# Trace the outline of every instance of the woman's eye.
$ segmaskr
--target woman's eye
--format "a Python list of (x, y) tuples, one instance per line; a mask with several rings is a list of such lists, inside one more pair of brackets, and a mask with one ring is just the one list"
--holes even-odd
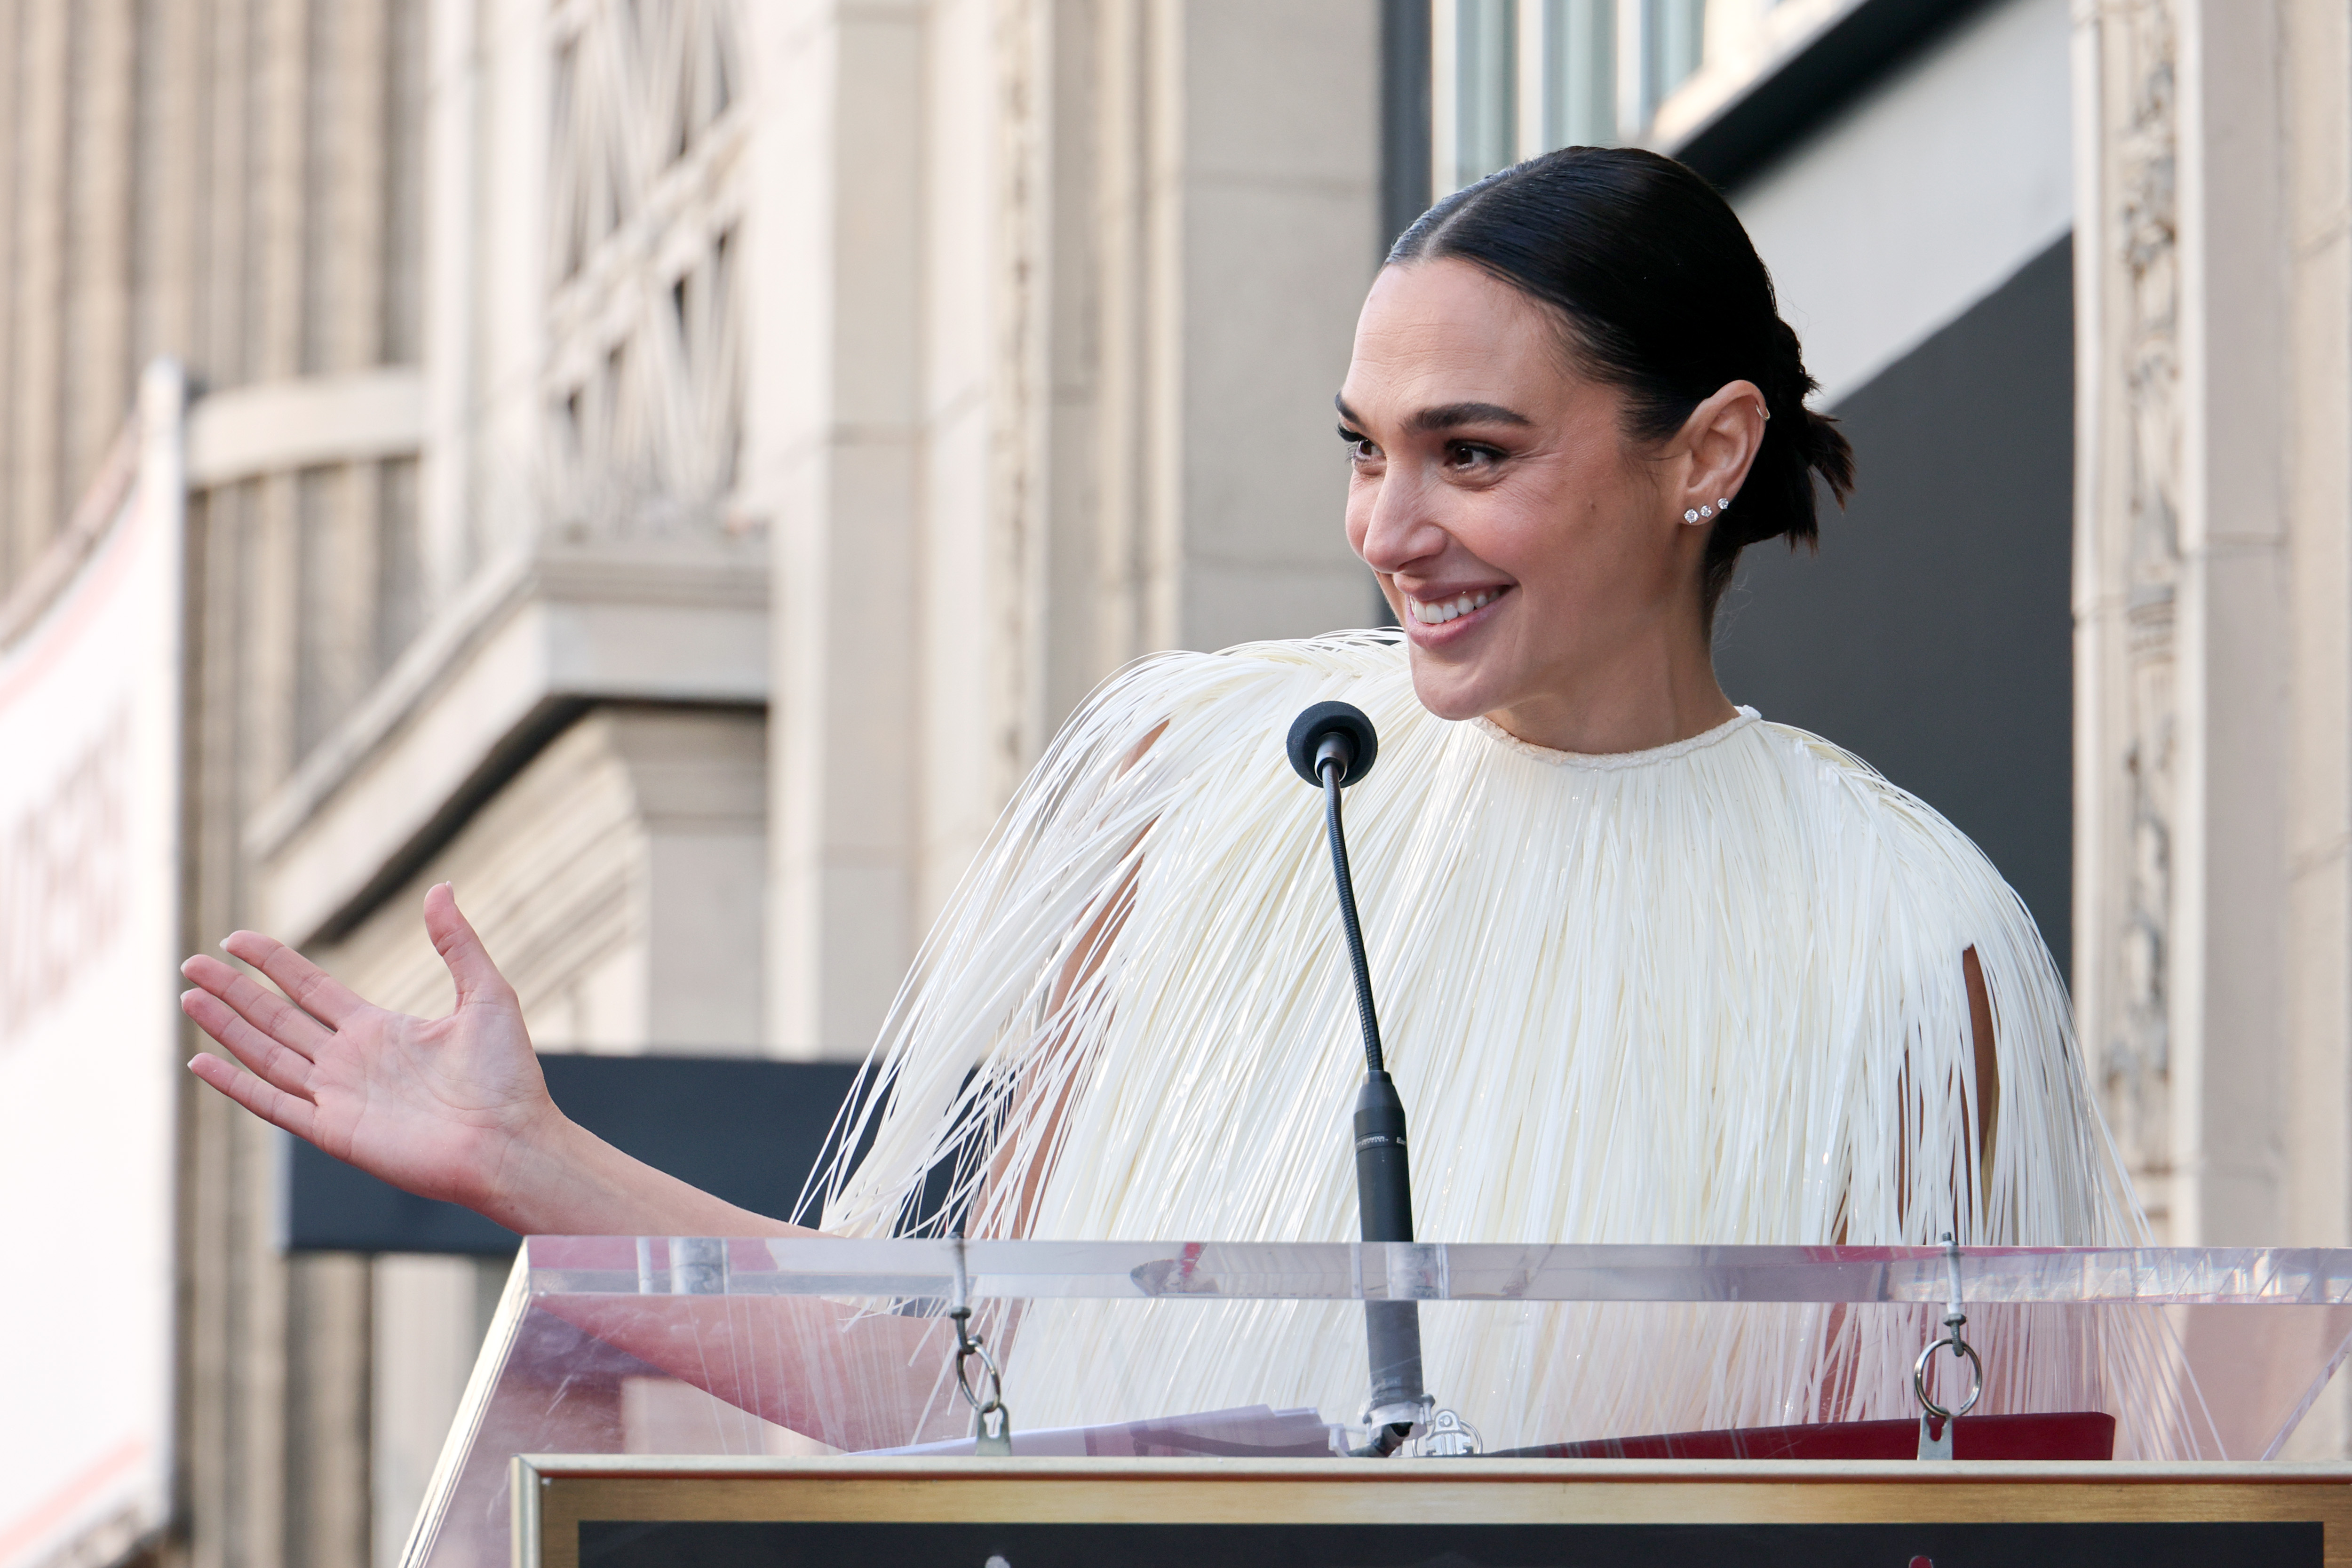
[(1379, 448), (1370, 438), (1361, 433), (1342, 426), (1339, 432), (1346, 446), (1350, 462), (1360, 463), (1376, 459), (1380, 455)]
[(1454, 442), (1447, 446), (1447, 460), (1450, 466), (1465, 468), (1482, 467), (1499, 459), (1502, 455), (1496, 448), (1468, 442)]

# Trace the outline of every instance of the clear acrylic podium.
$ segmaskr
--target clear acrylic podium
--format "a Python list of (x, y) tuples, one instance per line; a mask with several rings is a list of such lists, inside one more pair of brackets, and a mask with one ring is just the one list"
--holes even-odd
[[(1914, 1358), (1942, 1332), (1953, 1267), (1940, 1249), (974, 1241), (960, 1249), (973, 1326), (1002, 1361), (1013, 1458), (972, 1458), (972, 1416), (952, 1374), (959, 1244), (934, 1240), (536, 1238), (524, 1244), (404, 1557), (404, 1568), (490, 1568), (520, 1552), (510, 1475), (553, 1487), (548, 1456), (609, 1457), (600, 1473), (814, 1475), (1037, 1473), (1191, 1474), (1203, 1467), (1351, 1480), (1370, 1475), (1593, 1477), (1618, 1461), (1549, 1457), (1614, 1438), (1918, 1418)], [(1958, 1269), (1969, 1342), (1982, 1353), (1982, 1416), (2099, 1411), (2116, 1418), (2112, 1473), (2276, 1459), (2352, 1341), (2352, 1250), (2210, 1249), (1963, 1249)], [(1346, 1458), (1365, 1383), (1362, 1300), (1419, 1300), (1430, 1396), (1473, 1431), (1485, 1458)]]

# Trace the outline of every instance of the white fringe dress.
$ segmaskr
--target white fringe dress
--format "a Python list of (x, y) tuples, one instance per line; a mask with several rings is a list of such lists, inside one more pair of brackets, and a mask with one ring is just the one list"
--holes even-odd
[[(1061, 732), (926, 942), (868, 1066), (866, 1121), (841, 1138), (864, 1156), (823, 1173), (824, 1227), (857, 1235), (942, 1229), (1056, 1239), (1350, 1240), (1357, 1227), (1349, 1117), (1364, 1068), (1316, 792), (1289, 769), (1283, 738), (1301, 708), (1334, 697), (1362, 707), (1380, 730), (1378, 765), (1346, 798), (1351, 855), (1389, 1061), (1411, 1119), (1416, 1235), (1435, 1241), (1844, 1245), (2085, 1245), (2133, 1242), (2141, 1228), (2074, 1047), (2063, 988), (2028, 912), (1979, 849), (1934, 811), (1840, 749), (1746, 710), (1704, 735), (1647, 752), (1590, 757), (1527, 745), (1486, 721), (1442, 721), (1419, 705), (1395, 634), (1365, 633), (1150, 658), (1112, 679)], [(1499, 1444), (1915, 1414), (1908, 1363), (1933, 1331), (1920, 1310), (1570, 1305), (1424, 1309), (1427, 1385)], [(1274, 1403), (1355, 1418), (1366, 1382), (1360, 1311), (1345, 1304), (1041, 1303), (1020, 1321), (1005, 1375), (1009, 1400), (1029, 1428)], [(2113, 1407), (2117, 1348), (2063, 1310), (1976, 1314), (1990, 1379), (1982, 1410)], [(1977, 952), (1994, 1021), (1998, 1115), (1983, 1142), (1964, 952)], [(2137, 1432), (2179, 1425), (2147, 1411)]]

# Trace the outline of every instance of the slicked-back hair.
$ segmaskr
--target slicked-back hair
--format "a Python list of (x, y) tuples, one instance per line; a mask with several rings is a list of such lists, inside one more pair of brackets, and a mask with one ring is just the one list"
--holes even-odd
[(1625, 394), (1629, 439), (1654, 444), (1679, 431), (1695, 407), (1731, 381), (1748, 380), (1763, 393), (1769, 416), (1762, 444), (1734, 505), (1711, 521), (1701, 581), (1702, 605), (1709, 623), (1744, 547), (1784, 536), (1792, 547), (1817, 545), (1816, 474), (1843, 505), (1853, 484), (1853, 455), (1834, 421), (1805, 405), (1817, 384), (1805, 368), (1797, 336), (1780, 315), (1770, 277), (1730, 205), (1701, 175), (1671, 159), (1639, 149), (1570, 147), (1529, 159), (1446, 196), (1405, 231), (1388, 255), (1391, 266), (1454, 258), (1471, 263), (1553, 310), (1576, 368)]

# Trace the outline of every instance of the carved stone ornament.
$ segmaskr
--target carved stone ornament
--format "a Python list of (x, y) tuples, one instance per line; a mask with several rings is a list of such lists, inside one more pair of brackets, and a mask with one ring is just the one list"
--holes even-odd
[(548, 356), (541, 384), (547, 416), (540, 485), (549, 532), (569, 542), (707, 532), (724, 525), (740, 446), (740, 310), (735, 237), (745, 127), (736, 0), (679, 0), (646, 6), (618, 0), (574, 0), (550, 18), (552, 111), (549, 196)]
[(2104, 844), (2105, 878), (2125, 883), (2106, 907), (2120, 911), (2113, 1004), (2101, 1023), (2109, 1112), (2129, 1163), (2146, 1184), (2170, 1170), (2168, 983), (2173, 921), (2175, 698), (2174, 597), (2179, 573), (2180, 416), (2177, 218), (2176, 30), (2170, 0), (2099, 6), (2104, 132), (2110, 194), (2103, 213), (2102, 263), (2122, 307), (2100, 323), (2116, 334), (2103, 347), (2101, 373), (2120, 394), (2126, 460), (2118, 518), (2098, 519), (2102, 590), (2120, 589), (2124, 610), (2120, 691), (2125, 719), (2122, 748), (2101, 788), (2122, 795), (2110, 817), (2123, 833)]

